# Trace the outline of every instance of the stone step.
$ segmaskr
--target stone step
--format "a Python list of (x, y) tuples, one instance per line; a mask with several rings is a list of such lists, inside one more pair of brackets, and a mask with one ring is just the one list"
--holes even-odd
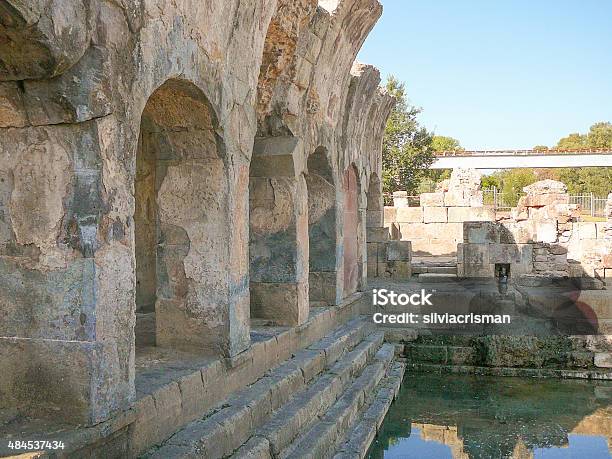
[(329, 371), (341, 364), (347, 357), (355, 354), (365, 341), (371, 343), (382, 342), (383, 337), (379, 334), (371, 335), (369, 322), (363, 319), (354, 319), (307, 348), (299, 351), (291, 358), (254, 383), (229, 397), (220, 409), (206, 417), (192, 422), (177, 432), (161, 445), (148, 451), (143, 457), (150, 458), (178, 458), (199, 456), (210, 458), (227, 456), (244, 443), (252, 436), (256, 428), (268, 421), (275, 411), (284, 405), (298, 393), (303, 392), (314, 379), (318, 380)]
[(372, 396), (379, 384), (386, 376), (394, 356), (394, 346), (386, 343), (377, 353), (372, 363), (368, 365), (336, 402), (306, 433), (302, 435), (286, 450), (281, 453), (279, 457), (283, 459), (312, 458), (331, 457), (335, 451), (337, 446), (347, 433), (364, 407), (372, 401)]
[(396, 361), (391, 364), (391, 367), (387, 374), (378, 385), (370, 396), (370, 398), (357, 416), (358, 422), (350, 426), (342, 439), (341, 443), (335, 451), (334, 459), (363, 459), (381, 426), (384, 419), (391, 404), (398, 394), (405, 371), (406, 364)]
[[(382, 345), (384, 334), (376, 333), (369, 336), (352, 351), (348, 353), (327, 372), (321, 376), (302, 392), (298, 394), (288, 403), (275, 413), (273, 417), (261, 428), (257, 430), (256, 435), (268, 439), (271, 457), (279, 457), (282, 451), (289, 447), (300, 433), (306, 430), (322, 416), (330, 408), (368, 364)], [(239, 451), (235, 457), (240, 458), (244, 457), (246, 451)]]
[(423, 273), (418, 275), (418, 282), (423, 283), (434, 283), (453, 282), (457, 281), (458, 277), (457, 274), (452, 274), (430, 273)]
[(415, 274), (433, 273), (436, 274), (457, 274), (457, 265), (451, 266), (414, 266), (413, 264), (412, 271)]
[(457, 265), (457, 261), (445, 261), (441, 262), (429, 261), (413, 261), (412, 264), (413, 266), (426, 268), (433, 267), (454, 267)]

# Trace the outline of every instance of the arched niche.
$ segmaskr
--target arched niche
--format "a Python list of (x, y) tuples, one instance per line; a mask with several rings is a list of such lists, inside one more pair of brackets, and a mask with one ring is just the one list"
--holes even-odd
[(308, 156), (306, 181), (308, 190), (308, 222), (309, 244), (309, 291), (311, 304), (326, 305), (335, 304), (337, 300), (337, 277), (336, 238), (337, 224), (336, 187), (334, 181), (334, 174), (325, 148), (320, 147)]
[(203, 354), (220, 355), (228, 352), (228, 298), (227, 271), (229, 247), (228, 228), (228, 182), (222, 142), (216, 132), (216, 117), (205, 96), (196, 86), (183, 80), (171, 79), (156, 89), (147, 102), (142, 115), (136, 160), (135, 193), (135, 250), (137, 329), (137, 344), (167, 347), (196, 349)]

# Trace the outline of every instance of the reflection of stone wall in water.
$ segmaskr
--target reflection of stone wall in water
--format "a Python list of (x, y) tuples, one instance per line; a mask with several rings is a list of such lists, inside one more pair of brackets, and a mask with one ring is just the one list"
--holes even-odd
[[(383, 451), (395, 445), (394, 453), (414, 453), (401, 448), (406, 439), (416, 434), (415, 429), (420, 430), (420, 439), (448, 446), (454, 457), (502, 457), (525, 458), (532, 457), (535, 448), (568, 447), (568, 434), (580, 434), (610, 438), (610, 425), (609, 418), (611, 414), (609, 383), (605, 381), (587, 381), (523, 378), (513, 378), (436, 374), (414, 373), (406, 376), (397, 399), (388, 412), (372, 451), (374, 457), (382, 457)], [(608, 443), (608, 449), (612, 452), (612, 444)]]

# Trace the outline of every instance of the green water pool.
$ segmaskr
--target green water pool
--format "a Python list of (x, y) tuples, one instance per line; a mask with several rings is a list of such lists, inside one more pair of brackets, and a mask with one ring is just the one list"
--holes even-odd
[(568, 458), (595, 459), (612, 457), (612, 382), (600, 381), (508, 378), (465, 375), (406, 374), (398, 397), (389, 410), (378, 435), (368, 453), (369, 458), (401, 459), (476, 458), (492, 459), (496, 458), (537, 459)]

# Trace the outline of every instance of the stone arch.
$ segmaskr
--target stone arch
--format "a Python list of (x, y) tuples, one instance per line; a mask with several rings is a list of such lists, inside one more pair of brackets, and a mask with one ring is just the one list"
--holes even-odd
[(343, 217), (343, 295), (345, 298), (358, 290), (360, 283), (360, 251), (359, 244), (361, 239), (359, 233), (361, 228), (359, 207), (360, 197), (360, 191), (359, 174), (355, 165), (351, 164), (345, 171), (343, 175), (343, 194), (344, 198)]
[(306, 181), (308, 190), (308, 222), (309, 244), (309, 284), (310, 304), (316, 303), (328, 305), (337, 303), (337, 281), (336, 234), (337, 230), (336, 217), (336, 188), (333, 171), (325, 148), (320, 147), (308, 156)]
[[(216, 132), (217, 118), (204, 94), (193, 84), (183, 80), (169, 79), (154, 91), (148, 100), (142, 114), (136, 159), (135, 192), (135, 253), (137, 325), (137, 344), (177, 348), (194, 348), (204, 354), (219, 355), (228, 353), (227, 271), (225, 267), (229, 251), (228, 226), (228, 182), (222, 142)], [(147, 334), (147, 322), (151, 325)]]

